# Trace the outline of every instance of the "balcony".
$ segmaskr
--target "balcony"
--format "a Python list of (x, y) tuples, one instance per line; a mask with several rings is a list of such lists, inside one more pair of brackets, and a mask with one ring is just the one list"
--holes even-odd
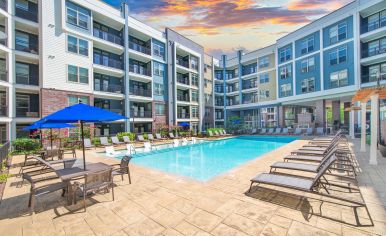
[(5, 117), (8, 116), (8, 107), (5, 105), (0, 105), (0, 115), (1, 117)]
[(198, 71), (198, 65), (193, 63), (191, 63), (191, 69)]
[(188, 61), (177, 58), (177, 62), (176, 60), (177, 65), (180, 65), (181, 66), (189, 69), (189, 62)]
[(129, 42), (129, 48), (133, 50), (147, 55), (151, 55), (151, 49), (149, 47), (145, 47), (136, 43), (132, 42)]
[(38, 118), (39, 116), (39, 112), (32, 112), (28, 110), (30, 109), (26, 108), (16, 108), (16, 117), (29, 118)]
[(218, 88), (220, 87), (215, 87), (215, 93), (223, 93), (224, 91), (224, 89), (222, 87)]
[(131, 117), (138, 118), (152, 118), (152, 111), (140, 110), (133, 110), (132, 108), (131, 113)]
[(363, 50), (362, 53), (362, 58), (365, 58), (374, 56), (386, 53), (386, 48), (371, 48), (373, 49)]
[[(32, 21), (37, 23), (38, 21), (38, 12), (36, 11), (28, 10), (20, 8), (19, 9), (16, 5), (15, 10), (15, 14), (16, 16), (27, 20)], [(29, 4), (32, 4), (30, 1)]]
[[(377, 76), (375, 75), (362, 75), (362, 77), (361, 82), (363, 83), (376, 82), (377, 80)], [(378, 76), (380, 76), (380, 80), (386, 80), (386, 73), (382, 73)]]
[(94, 53), (94, 60), (93, 58), (94, 64), (100, 65), (113, 68), (122, 70), (123, 68), (123, 63), (120, 61), (114, 59), (103, 57), (99, 56), (101, 55), (95, 55)]
[(122, 94), (123, 92), (123, 87), (121, 85), (107, 84), (109, 85), (103, 84), (96, 84), (94, 81), (94, 91), (98, 91), (112, 93)]
[(8, 72), (7, 71), (3, 69), (4, 70), (0, 70), (0, 81), (8, 81)]
[(222, 102), (217, 102), (216, 100), (215, 105), (216, 106), (224, 106), (224, 103)]
[(362, 34), (370, 32), (386, 26), (386, 20), (379, 20), (381, 21), (377, 21), (362, 25), (361, 30)]
[(122, 38), (120, 36), (107, 32), (101, 30), (96, 28), (94, 28), (93, 31), (93, 35), (98, 38), (114, 43), (114, 44), (123, 45), (122, 40)]
[(242, 88), (244, 90), (249, 89), (258, 88), (258, 84), (256, 80), (255, 82), (245, 83), (243, 83)]
[(16, 38), (15, 47), (16, 50), (20, 51), (34, 54), (38, 54), (39, 53), (38, 48), (38, 44), (28, 43), (30, 44), (25, 44), (24, 42), (20, 41)]
[(133, 65), (129, 65), (129, 71), (136, 74), (147, 76), (151, 76), (151, 70), (150, 68), (142, 67), (144, 66)]
[(190, 119), (190, 114), (185, 112), (178, 112), (177, 114), (177, 118), (180, 119)]
[(188, 76), (184, 76), (180, 74), (177, 74), (177, 83), (188, 85), (190, 85), (189, 81), (189, 77)]
[(130, 95), (145, 97), (147, 97), (151, 98), (152, 96), (152, 91), (150, 89), (146, 89), (130, 87), (129, 90)]
[(184, 95), (178, 94), (177, 97), (177, 101), (186, 102), (190, 102), (189, 96), (188, 95)]
[(238, 105), (241, 103), (239, 101), (231, 100), (227, 101), (226, 107), (227, 106), (231, 106)]
[(7, 0), (0, 0), (0, 8), (4, 10), (5, 11), (7, 11), (7, 3), (8, 5)]
[(256, 103), (258, 102), (258, 99), (245, 99), (243, 102), (243, 104), (247, 104)]
[(19, 84), (28, 85), (39, 86), (39, 76), (37, 75), (32, 75), (21, 73), (16, 72), (16, 83)]

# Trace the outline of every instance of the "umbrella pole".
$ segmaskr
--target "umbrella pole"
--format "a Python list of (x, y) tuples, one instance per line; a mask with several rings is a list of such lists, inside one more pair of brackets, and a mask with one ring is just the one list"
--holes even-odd
[(51, 147), (51, 151), (53, 148), (53, 141), (52, 132), (52, 128), (50, 128), (50, 135)]
[(83, 121), (80, 121), (81, 129), (81, 135), (83, 154), (83, 158), (84, 170), (86, 170), (85, 154), (84, 139), (83, 123)]

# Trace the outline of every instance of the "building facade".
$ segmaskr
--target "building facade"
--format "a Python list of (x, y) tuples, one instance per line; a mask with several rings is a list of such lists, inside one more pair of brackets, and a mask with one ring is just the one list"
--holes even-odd
[(228, 118), (235, 116), (241, 117), (247, 127), (334, 127), (347, 125), (349, 117), (346, 108), (350, 107), (353, 94), (360, 88), (375, 85), (380, 78), (382, 85), (386, 78), (386, 2), (381, 0), (357, 0), (279, 39), (270, 46), (246, 53), (239, 50), (233, 58), (222, 57), (217, 59), (206, 54), (203, 47), (170, 29), (159, 31), (129, 16), (129, 6), (125, 4), (119, 10), (100, 1), (88, 0), (0, 0), (0, 142), (26, 135), (22, 128), (57, 110), (80, 101), (128, 116), (129, 120), (103, 124), (95, 124), (95, 134), (105, 136), (124, 131), (140, 133), (151, 132), (162, 125), (174, 126), (182, 124), (197, 132), (213, 127), (226, 127)]

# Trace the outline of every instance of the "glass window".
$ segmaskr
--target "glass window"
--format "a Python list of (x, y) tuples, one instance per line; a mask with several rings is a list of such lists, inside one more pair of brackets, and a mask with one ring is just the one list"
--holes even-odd
[(80, 39), (79, 40), (79, 54), (86, 56), (88, 56), (88, 41)]
[(337, 25), (332, 27), (331, 27), (329, 31), (330, 44), (336, 43), (338, 40), (338, 27)]
[(68, 71), (67, 69), (68, 77), (68, 81), (73, 82), (88, 84), (88, 69), (74, 66), (72, 65), (68, 65)]
[(287, 47), (287, 48), (280, 50), (280, 62), (284, 62), (290, 60), (291, 58), (291, 49), (292, 49), (291, 47)]
[(88, 69), (79, 67), (79, 82), (82, 83), (88, 84)]
[(89, 104), (89, 97), (85, 96), (79, 96), (71, 95), (69, 96), (68, 97), (68, 105), (71, 106), (79, 103), (80, 102), (84, 104)]
[(67, 23), (89, 30), (90, 13), (88, 10), (73, 3), (68, 1), (66, 1), (66, 21)]
[(343, 46), (336, 49), (333, 49), (329, 54), (329, 61), (330, 65), (334, 65), (342, 63), (346, 61), (347, 59), (347, 46)]
[(334, 72), (330, 74), (330, 78), (331, 88), (335, 88), (345, 86), (349, 85), (348, 84), (348, 71), (347, 69), (339, 71), (335, 72)]
[(191, 113), (191, 118), (198, 118), (198, 107), (191, 107), (192, 115)]
[(158, 44), (153, 44), (153, 55), (164, 58), (165, 51), (164, 46), (162, 46)]
[(191, 76), (191, 84), (194, 86), (198, 87), (199, 83), (198, 76), (198, 74), (192, 73)]
[(159, 83), (154, 83), (154, 95), (163, 96), (164, 94), (164, 85)]
[(198, 102), (198, 91), (192, 90), (191, 93), (191, 101), (196, 102)]
[(27, 11), (29, 10), (28, 0), (16, 0), (15, 3), (16, 8), (21, 9)]
[(315, 90), (315, 79), (313, 78), (307, 78), (309, 79), (304, 79), (301, 84), (301, 89), (302, 93), (307, 93), (316, 91)]
[(369, 31), (374, 30), (378, 28), (379, 28), (379, 13), (377, 13), (368, 17), (368, 29)]
[(259, 94), (260, 99), (265, 99), (269, 98), (269, 90), (261, 90), (260, 89)]
[(265, 68), (269, 66), (269, 57), (267, 56), (265, 57), (263, 57), (259, 58), (259, 67), (260, 69)]
[(285, 97), (293, 95), (292, 94), (292, 87), (291, 83), (286, 83), (288, 84), (284, 84), (280, 86), (281, 97)]
[(283, 79), (290, 78), (292, 75), (292, 65), (290, 64), (287, 65), (282, 67), (280, 67), (280, 78)]
[(166, 115), (165, 104), (157, 104), (156, 102), (155, 107), (156, 115), (165, 115), (165, 113)]
[(27, 33), (19, 32), (21, 31), (16, 31), (15, 38), (16, 48), (22, 50), (28, 49), (30, 47), (29, 42), (29, 35)]
[(68, 35), (67, 41), (68, 45), (67, 49), (69, 49), (67, 50), (74, 53), (78, 53), (78, 51), (77, 38), (72, 36)]
[(310, 57), (312, 58), (305, 59), (301, 61), (301, 71), (302, 73), (306, 73), (314, 71), (315, 67), (315, 61), (314, 57)]
[(269, 81), (269, 74), (268, 73), (264, 73), (260, 75), (260, 84), (268, 83)]
[(338, 26), (338, 40), (340, 41), (347, 38), (347, 26), (346, 22), (342, 22), (344, 23), (340, 23)]
[(74, 82), (78, 82), (78, 68), (76, 66), (68, 65), (68, 81)]
[(26, 112), (28, 112), (30, 107), (30, 99), (29, 95), (20, 94), (16, 94), (16, 109), (21, 109), (25, 111)]
[(382, 27), (386, 26), (386, 10), (383, 10), (380, 14), (380, 23), (381, 27)]
[(27, 64), (16, 62), (16, 83), (21, 84), (29, 84), (30, 73), (29, 72), (29, 65)]
[(303, 40), (301, 43), (301, 54), (305, 54), (314, 50), (314, 36), (312, 36), (308, 38)]
[(160, 63), (156, 62), (154, 62), (153, 74), (159, 76), (163, 76), (164, 74), (164, 65)]

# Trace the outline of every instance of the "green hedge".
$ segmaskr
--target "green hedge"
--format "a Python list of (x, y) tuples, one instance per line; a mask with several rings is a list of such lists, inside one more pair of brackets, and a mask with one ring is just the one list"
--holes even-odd
[(25, 154), (32, 153), (40, 149), (41, 147), (40, 143), (38, 140), (27, 138), (17, 138), (19, 139), (15, 139), (12, 143), (13, 151), (14, 149), (13, 154)]
[(225, 129), (223, 128), (208, 128), (206, 131), (206, 132), (208, 135), (210, 130), (212, 133), (213, 135), (215, 131), (219, 132)]
[(125, 136), (129, 137), (130, 140), (133, 141), (135, 140), (135, 135), (134, 133), (126, 132), (121, 132), (116, 135), (120, 141), (123, 141), (123, 136)]

